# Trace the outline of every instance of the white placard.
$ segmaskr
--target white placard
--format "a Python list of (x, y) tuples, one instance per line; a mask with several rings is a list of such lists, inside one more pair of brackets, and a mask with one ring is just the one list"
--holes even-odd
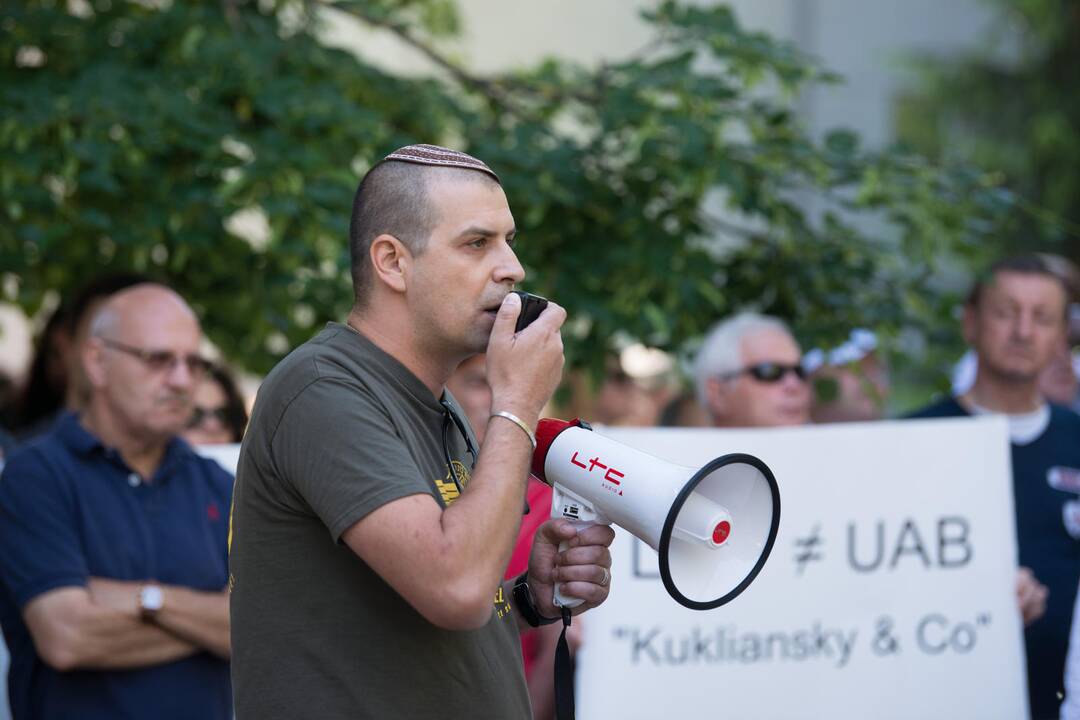
[(227, 471), (234, 476), (236, 475), (241, 445), (237, 443), (232, 444), (196, 445), (192, 448), (200, 455), (216, 461)]
[(876, 719), (897, 718), (1024, 718), (1027, 711), (1021, 623), (1015, 603), (1016, 549), (1007, 427), (1003, 418), (989, 418), (891, 422), (766, 430), (599, 429), (607, 436), (676, 463), (696, 467), (727, 452), (748, 452), (768, 463), (779, 483), (782, 508), (779, 533), (770, 559), (756, 581), (730, 604), (703, 613), (678, 606), (666, 593), (659, 577), (655, 552), (622, 530), (613, 545), (612, 591), (607, 603), (583, 616), (584, 641), (577, 660), (577, 710), (581, 720), (683, 717)]

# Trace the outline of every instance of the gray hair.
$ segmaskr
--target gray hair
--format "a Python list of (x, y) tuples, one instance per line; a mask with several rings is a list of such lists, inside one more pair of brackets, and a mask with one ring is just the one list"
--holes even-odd
[(91, 321), (89, 329), (89, 337), (103, 338), (112, 334), (115, 329), (118, 322), (118, 315), (114, 308), (106, 303), (95, 312)]
[(697, 355), (694, 362), (695, 391), (699, 402), (703, 408), (708, 408), (706, 386), (708, 380), (722, 374), (736, 372), (742, 369), (741, 347), (743, 339), (748, 336), (764, 330), (778, 330), (790, 336), (789, 327), (781, 320), (775, 317), (749, 312), (742, 312), (713, 326), (707, 334)]

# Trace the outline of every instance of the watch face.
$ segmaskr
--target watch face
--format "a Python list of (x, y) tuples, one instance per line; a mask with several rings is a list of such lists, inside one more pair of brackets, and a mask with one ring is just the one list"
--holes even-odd
[(157, 586), (145, 586), (140, 593), (140, 606), (145, 611), (157, 611), (161, 609), (163, 605), (163, 592), (161, 588)]

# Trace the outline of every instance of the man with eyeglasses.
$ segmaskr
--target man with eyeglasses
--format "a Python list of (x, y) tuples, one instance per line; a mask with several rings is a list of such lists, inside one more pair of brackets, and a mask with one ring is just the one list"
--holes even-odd
[(1048, 403), (1040, 388), (1040, 377), (1061, 346), (1067, 329), (1068, 293), (1065, 283), (1039, 255), (1006, 258), (994, 264), (973, 288), (965, 304), (962, 325), (964, 339), (975, 352), (978, 370), (972, 386), (963, 394), (940, 401), (912, 415), (917, 418), (960, 417), (995, 413), (1007, 416), (1009, 424), (1015, 512), (1020, 571), (1016, 587), (1019, 610), (1024, 623), (1029, 698), (1032, 718), (1057, 718), (1064, 686), (1063, 677), (1073, 612), (1080, 575), (1080, 416), (1064, 407)]
[(801, 350), (784, 323), (777, 318), (751, 313), (743, 313), (718, 324), (708, 333), (695, 360), (694, 370), (698, 399), (716, 427), (769, 427), (802, 425), (809, 421), (810, 393), (801, 359)]
[(209, 718), (231, 718), (230, 655), (227, 580), (227, 515), (231, 500), (231, 478), (217, 463), (200, 457), (177, 435), (191, 417), (193, 388), (207, 367), (199, 352), (201, 332), (195, 315), (179, 295), (161, 285), (143, 284), (113, 294), (95, 314), (82, 358), (91, 393), (84, 411), (61, 417), (51, 431), (14, 454), (0, 478), (0, 620), (12, 657), (9, 680), (12, 715), (17, 718)]
[[(560, 381), (563, 359), (560, 331), (566, 312), (552, 302), (530, 326), (515, 333), (521, 302), (511, 291), (525, 275), (513, 249), (517, 230), (496, 173), (476, 158), (438, 146), (414, 145), (397, 150), (367, 172), (355, 196), (350, 235), (354, 304), (345, 324), (333, 323), (275, 367), (260, 388), (241, 454), (232, 519), (231, 566), (234, 688), (238, 720), (278, 717), (347, 718), (531, 718), (518, 637), (519, 629), (559, 617), (552, 601), (554, 585), (585, 602), (574, 613), (596, 606), (608, 596), (611, 528), (598, 525), (577, 533), (564, 521), (546, 523), (536, 535), (527, 572), (511, 583), (502, 580), (520, 524), (539, 414)], [(462, 360), (485, 351), (491, 403), (481, 444), (445, 384)]]

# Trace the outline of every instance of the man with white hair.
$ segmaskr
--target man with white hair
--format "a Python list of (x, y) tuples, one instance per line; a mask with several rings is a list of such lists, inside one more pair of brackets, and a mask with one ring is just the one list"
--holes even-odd
[(742, 313), (716, 325), (708, 334), (695, 360), (695, 376), (698, 399), (716, 427), (761, 427), (802, 425), (809, 421), (810, 393), (801, 361), (801, 350), (785, 324), (777, 318), (753, 313)]
[(9, 682), (12, 717), (37, 719), (194, 718), (231, 719), (227, 527), (232, 479), (216, 462), (199, 457), (178, 435), (191, 417), (193, 391), (207, 364), (198, 353), (202, 335), (195, 314), (175, 292), (160, 285), (140, 284), (111, 295), (96, 315), (82, 357), (90, 397), (83, 411), (62, 416), (49, 432), (13, 454), (0, 479), (0, 622), (11, 653)]

